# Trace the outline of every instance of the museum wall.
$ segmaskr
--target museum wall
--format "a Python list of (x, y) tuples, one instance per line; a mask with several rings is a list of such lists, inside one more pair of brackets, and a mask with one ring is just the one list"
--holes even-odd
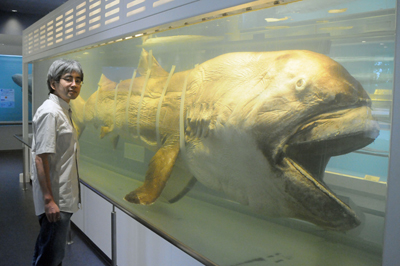
[[(0, 55), (18, 56), (22, 55), (22, 31), (38, 20), (39, 20), (41, 16), (26, 14), (13, 13), (0, 11)], [(0, 144), (0, 150), (17, 150), (22, 148), (21, 143), (14, 138), (14, 134), (22, 134), (22, 124), (11, 124), (5, 121), (0, 121), (0, 135), (2, 136)], [(0, 76), (1, 89), (5, 86), (12, 86), (16, 91), (20, 88), (15, 84), (8, 85), (13, 82), (10, 77), (1, 75)], [(2, 62), (0, 67), (7, 69), (9, 64)], [(22, 92), (15, 96), (20, 98), (22, 103)], [(20, 73), (22, 73), (22, 58), (21, 60)]]

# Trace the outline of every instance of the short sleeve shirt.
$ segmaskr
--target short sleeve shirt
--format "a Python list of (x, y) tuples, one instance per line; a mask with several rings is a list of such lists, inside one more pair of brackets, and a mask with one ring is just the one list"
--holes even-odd
[(31, 166), (32, 178), (33, 194), (36, 216), (45, 212), (45, 207), (43, 195), (38, 179), (35, 161), (36, 155), (47, 153), (49, 154), (48, 158), (50, 167), (50, 179), (53, 196), (55, 203), (59, 206), (60, 211), (73, 213), (78, 210), (79, 198), (78, 161), (79, 151), (79, 147), (77, 139), (77, 134), (74, 128), (70, 117), (69, 104), (54, 94), (50, 94), (49, 98), (37, 109), (32, 122), (33, 135), (31, 155), (32, 162)]

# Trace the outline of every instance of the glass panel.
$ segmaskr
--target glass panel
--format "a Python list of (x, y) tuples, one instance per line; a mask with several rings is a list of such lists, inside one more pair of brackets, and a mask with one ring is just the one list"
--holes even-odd
[[(72, 102), (75, 122), (81, 133), (81, 152), (80, 169), (82, 179), (125, 208), (178, 241), (219, 265), (381, 265), (386, 186), (389, 150), (394, 56), (395, 18), (395, 0), (380, 1), (366, 0), (342, 1), (303, 0), (298, 2), (226, 17), (101, 46), (63, 56), (81, 61), (86, 75), (80, 98)], [(54, 58), (35, 63), (35, 69), (47, 70)], [(128, 201), (139, 201), (147, 205), (139, 205)], [(38, 81), (38, 85), (45, 86), (44, 81)]]

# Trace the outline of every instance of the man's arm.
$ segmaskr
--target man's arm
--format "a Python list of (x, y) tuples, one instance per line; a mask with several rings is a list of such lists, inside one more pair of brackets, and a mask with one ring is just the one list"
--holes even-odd
[(50, 168), (48, 160), (49, 154), (45, 153), (41, 154), (35, 156), (35, 162), (37, 170), (38, 180), (43, 194), (45, 206), (45, 210), (46, 216), (49, 222), (57, 222), (60, 218), (60, 212), (59, 208), (55, 202), (53, 196), (51, 187), (50, 176)]

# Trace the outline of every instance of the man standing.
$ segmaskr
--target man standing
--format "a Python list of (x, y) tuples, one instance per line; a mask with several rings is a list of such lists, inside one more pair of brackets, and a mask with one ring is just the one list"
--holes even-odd
[(47, 77), (47, 83), (49, 91), (49, 97), (37, 110), (33, 119), (32, 166), (32, 180), (35, 211), (38, 217), (41, 229), (36, 244), (32, 265), (60, 266), (64, 257), (70, 219), (73, 213), (77, 211), (80, 200), (78, 165), (78, 156), (79, 150), (76, 132), (72, 122), (69, 101), (78, 98), (83, 80), (83, 73), (79, 61), (59, 59), (53, 62), (49, 69)]

